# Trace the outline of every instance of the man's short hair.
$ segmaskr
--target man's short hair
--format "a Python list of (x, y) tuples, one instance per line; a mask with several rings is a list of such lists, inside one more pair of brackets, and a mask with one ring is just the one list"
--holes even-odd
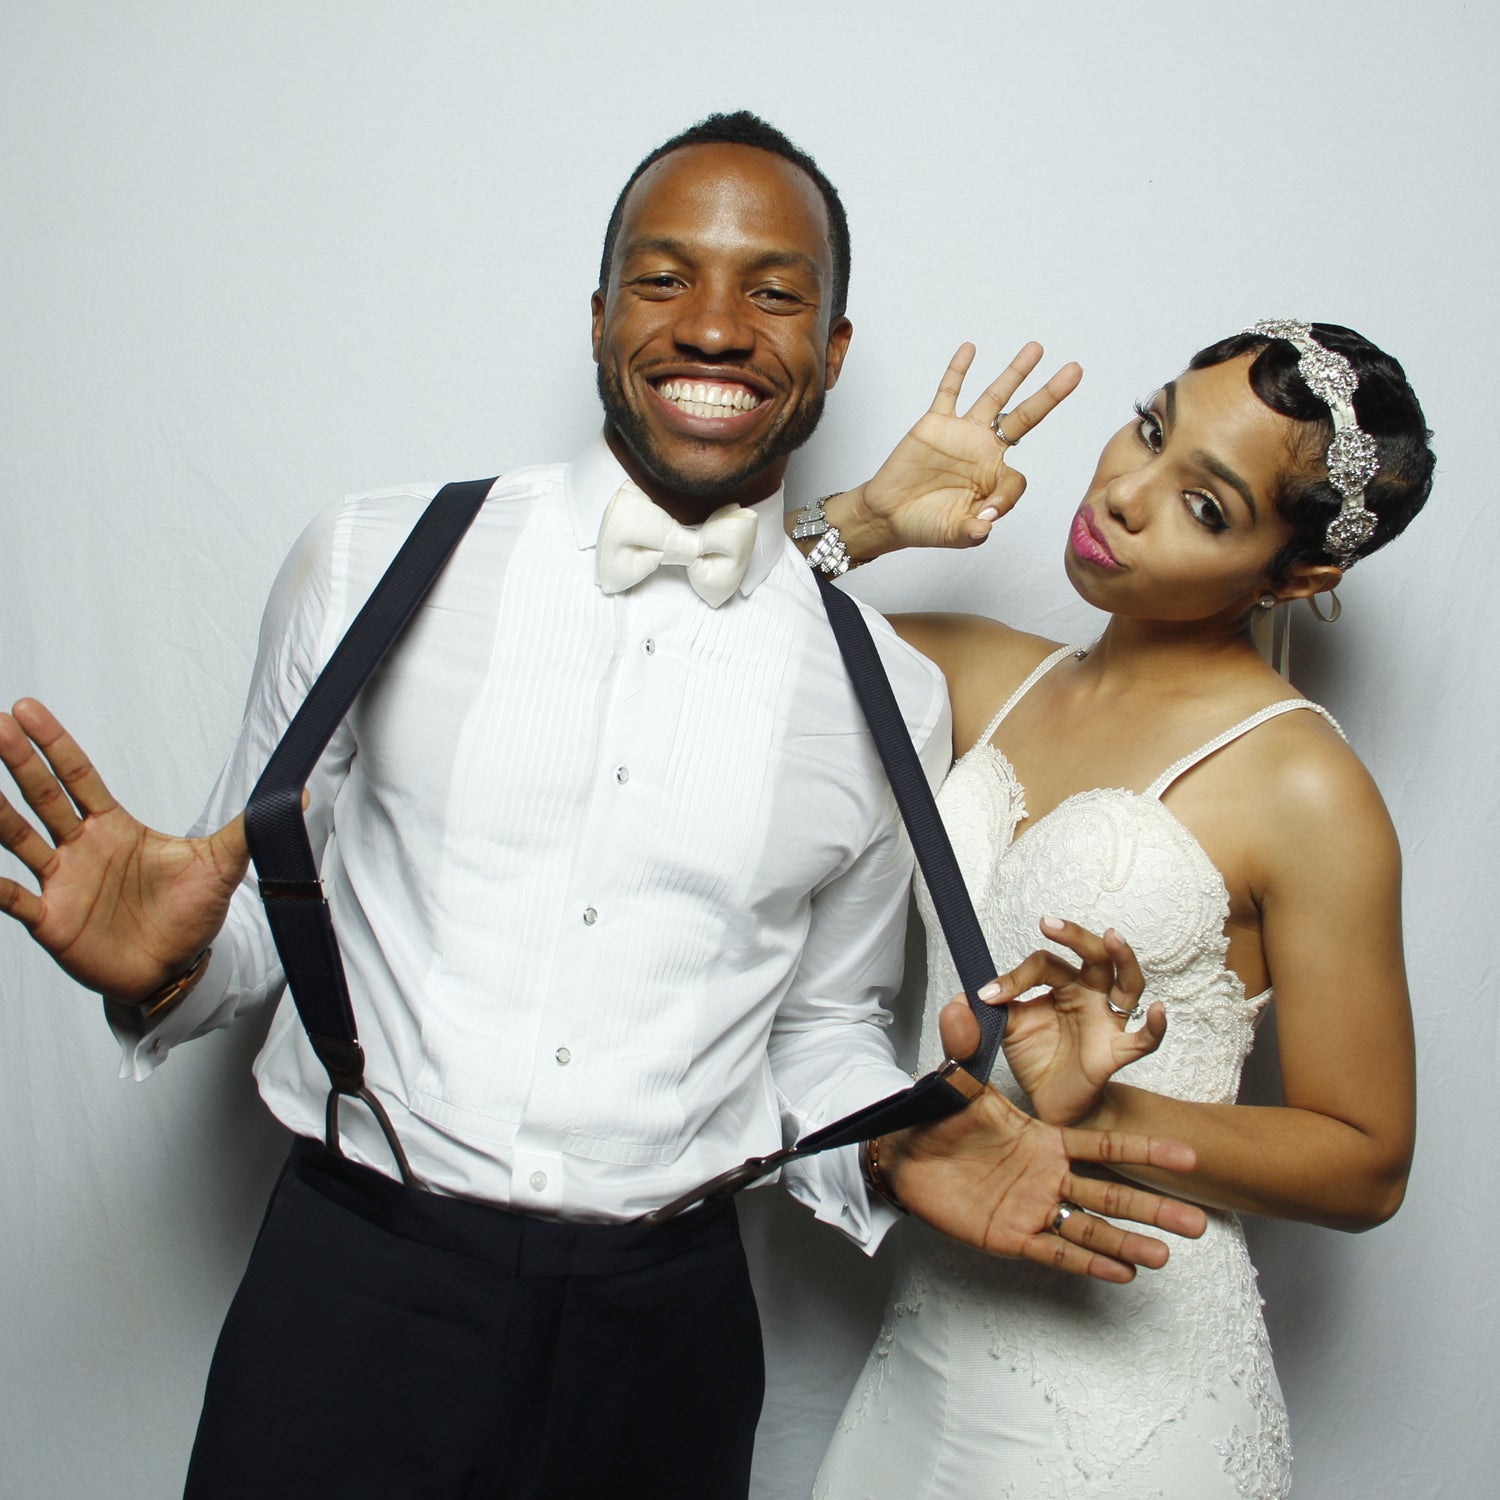
[(601, 260), (599, 284), (601, 292), (608, 287), (611, 263), (623, 215), (624, 203), (633, 185), (650, 166), (673, 151), (694, 145), (725, 144), (749, 146), (777, 155), (801, 170), (817, 187), (827, 211), (832, 267), (830, 322), (845, 314), (850, 270), (850, 244), (847, 217), (836, 189), (814, 161), (783, 133), (751, 111), (712, 114), (658, 146), (637, 165), (616, 199), (606, 230)]

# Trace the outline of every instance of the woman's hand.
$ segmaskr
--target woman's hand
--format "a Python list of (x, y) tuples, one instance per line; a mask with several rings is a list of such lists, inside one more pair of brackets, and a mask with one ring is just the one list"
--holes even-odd
[(971, 547), (984, 541), (995, 521), (1013, 507), (1025, 489), (1026, 478), (1009, 465), (1013, 447), (1075, 389), (1083, 374), (1076, 362), (1063, 366), (1046, 384), (1005, 414), (1000, 438), (991, 424), (1042, 359), (1042, 345), (1030, 341), (962, 417), (957, 413), (957, 399), (976, 352), (973, 343), (962, 344), (947, 368), (930, 407), (882, 465), (870, 481), (829, 504), (829, 516), (839, 527), (852, 557), (861, 561), (906, 547)]
[[(1037, 1116), (1048, 1123), (1070, 1126), (1089, 1122), (1112, 1075), (1155, 1050), (1166, 1031), (1165, 1009), (1159, 1001), (1150, 1005), (1143, 1027), (1127, 1032), (1126, 1021), (1137, 1010), (1145, 983), (1131, 946), (1112, 928), (1099, 936), (1076, 924), (1046, 917), (1040, 925), (1044, 935), (1072, 950), (1081, 962), (1075, 967), (1048, 950), (1037, 950), (981, 994), (990, 1004), (1008, 1003), (1009, 1015), (1004, 1041), (1005, 1056), (1017, 1081), (1030, 1097)], [(1037, 985), (1050, 985), (1049, 993), (1024, 1002), (1014, 998)]]
[(34, 875), (38, 891), (0, 877), (0, 910), (19, 921), (68, 974), (85, 987), (125, 1001), (141, 998), (184, 971), (221, 928), (231, 897), (249, 862), (241, 816), (210, 837), (190, 840), (163, 835), (143, 825), (114, 800), (92, 763), (50, 712), (29, 698), (17, 704), (12, 715), (0, 714), (0, 757), (46, 834), (46, 838), (0, 796), (0, 842)]
[[(958, 1240), (997, 1255), (1028, 1258), (1070, 1273), (1116, 1282), (1130, 1281), (1137, 1265), (1157, 1269), (1168, 1260), (1168, 1247), (1157, 1239), (1107, 1221), (1121, 1219), (1192, 1238), (1203, 1234), (1207, 1218), (1197, 1207), (1092, 1174), (1099, 1165), (1118, 1171), (1190, 1172), (1196, 1164), (1195, 1152), (1179, 1141), (1129, 1132), (1056, 1127), (1025, 1114), (987, 1084), (964, 1110), (937, 1122), (880, 1138), (880, 1165), (893, 1192), (911, 1212)], [(942, 1041), (950, 1057), (966, 1056), (977, 1042), (977, 1026), (967, 1005), (945, 1008), (941, 1021)], [(964, 1022), (974, 1035), (966, 1046)]]

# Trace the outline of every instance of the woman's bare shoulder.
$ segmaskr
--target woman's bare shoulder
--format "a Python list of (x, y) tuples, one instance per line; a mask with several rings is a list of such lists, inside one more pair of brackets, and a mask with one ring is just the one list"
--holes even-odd
[(988, 670), (1005, 670), (1020, 666), (1025, 672), (1057, 647), (1057, 643), (1011, 627), (989, 617), (969, 614), (932, 612), (892, 615), (889, 622), (902, 638), (943, 667), (951, 677), (969, 675), (979, 662)]
[(1265, 864), (1281, 866), (1291, 855), (1322, 868), (1372, 860), (1382, 865), (1399, 860), (1394, 830), (1382, 796), (1367, 768), (1338, 731), (1320, 713), (1287, 711), (1262, 726), (1246, 739), (1237, 769), (1253, 783), (1246, 804), (1258, 809), (1255, 822)]
[(890, 623), (907, 642), (938, 665), (946, 678), (953, 710), (955, 754), (969, 748), (997, 710), (1035, 667), (1058, 647), (1058, 643), (1011, 627), (987, 617), (954, 613), (925, 613), (893, 616)]
[(1268, 794), (1279, 796), (1303, 816), (1331, 807), (1335, 816), (1353, 804), (1380, 797), (1370, 774), (1341, 731), (1320, 712), (1308, 711), (1282, 713), (1257, 731), (1259, 758)]

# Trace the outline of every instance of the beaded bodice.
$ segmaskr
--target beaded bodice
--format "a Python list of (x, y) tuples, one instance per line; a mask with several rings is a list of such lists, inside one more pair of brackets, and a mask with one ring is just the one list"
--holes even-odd
[[(1038, 924), (1044, 915), (1060, 916), (1097, 933), (1114, 925), (1134, 947), (1147, 981), (1144, 1001), (1162, 1000), (1168, 1009), (1168, 1034), (1155, 1054), (1131, 1066), (1130, 1082), (1182, 1099), (1232, 1102), (1258, 1017), (1271, 993), (1247, 997), (1239, 978), (1226, 965), (1229, 898), (1221, 873), (1161, 798), (1179, 778), (1214, 752), (1280, 713), (1307, 708), (1332, 720), (1321, 707), (1301, 699), (1283, 700), (1250, 716), (1164, 770), (1143, 792), (1101, 787), (1074, 794), (1015, 836), (1027, 814), (1024, 788), (991, 736), (1039, 678), (1078, 648), (1062, 648), (1043, 661), (1003, 706), (974, 747), (956, 762), (938, 795), (939, 807), (998, 969), (1005, 972), (1044, 942)], [(925, 888), (919, 879), (916, 898), (929, 934), (928, 996), (919, 1063), (923, 1071), (942, 1062), (935, 1013), (960, 987)], [(1002, 1059), (997, 1065), (995, 1083), (1023, 1101)]]

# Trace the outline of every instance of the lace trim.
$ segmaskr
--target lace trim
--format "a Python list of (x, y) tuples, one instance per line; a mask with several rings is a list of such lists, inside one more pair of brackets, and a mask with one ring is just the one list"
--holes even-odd
[(1241, 1382), (1246, 1386), (1248, 1398), (1260, 1417), (1260, 1431), (1248, 1435), (1236, 1424), (1226, 1438), (1214, 1443), (1225, 1471), (1244, 1500), (1283, 1500), (1290, 1492), (1292, 1464), (1288, 1414), (1274, 1383), (1269, 1346), (1257, 1343)]

